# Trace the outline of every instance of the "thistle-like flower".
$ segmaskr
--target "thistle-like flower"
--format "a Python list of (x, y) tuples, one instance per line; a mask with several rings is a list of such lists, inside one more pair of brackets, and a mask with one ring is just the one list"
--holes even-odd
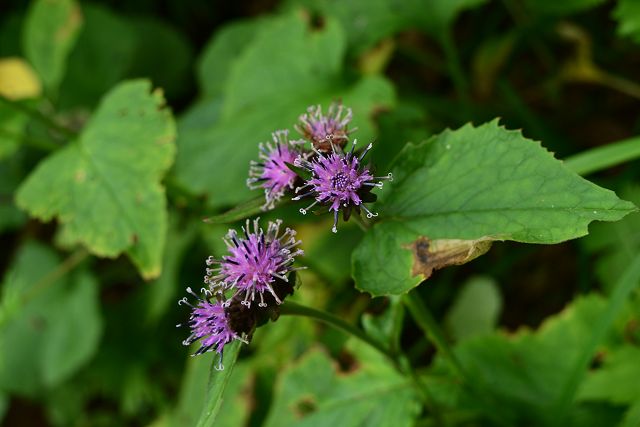
[(326, 116), (323, 113), (320, 105), (308, 107), (307, 112), (299, 117), (300, 123), (295, 125), (295, 129), (305, 138), (310, 141), (315, 149), (319, 151), (326, 152), (332, 151), (332, 145), (340, 147), (344, 147), (348, 141), (348, 134), (357, 129), (348, 130), (347, 127), (352, 118), (352, 110), (339, 103), (332, 103), (329, 107)]
[(292, 163), (301, 153), (301, 145), (305, 143), (302, 140), (290, 141), (288, 137), (288, 130), (280, 130), (272, 133), (273, 145), (269, 142), (265, 143), (260, 143), (259, 147), (260, 153), (259, 155), (260, 161), (250, 161), (249, 177), (246, 182), (249, 189), (256, 189), (260, 188), (264, 189), (265, 195), (265, 203), (262, 210), (272, 209), (277, 201), (282, 197), (287, 189), (293, 189), (297, 175), (285, 163)]
[(190, 303), (187, 297), (182, 298), (178, 303), (188, 305), (192, 309), (188, 324), (191, 330), (190, 336), (183, 341), (183, 345), (189, 345), (196, 341), (200, 341), (201, 347), (192, 355), (195, 356), (210, 351), (216, 351), (219, 355), (219, 362), (215, 369), (223, 370), (222, 359), (224, 346), (234, 340), (239, 340), (246, 343), (247, 341), (232, 326), (226, 311), (227, 304), (221, 301), (211, 302), (207, 299), (212, 297), (212, 293), (208, 289), (203, 289), (203, 298), (200, 297), (188, 287), (187, 292), (196, 298), (197, 302), (195, 306)]
[(368, 167), (362, 165), (362, 160), (372, 147), (372, 143), (368, 145), (359, 156), (354, 154), (356, 143), (354, 139), (351, 151), (345, 154), (339, 147), (333, 146), (333, 152), (328, 154), (317, 152), (317, 156), (310, 161), (299, 157), (294, 164), (311, 172), (312, 176), (303, 186), (296, 188), (295, 192), (299, 193), (302, 189), (308, 191), (293, 198), (293, 200), (299, 200), (306, 197), (313, 197), (313, 203), (305, 208), (301, 208), (300, 212), (304, 214), (317, 204), (328, 206), (330, 211), (334, 212), (334, 222), (332, 230), (336, 234), (339, 215), (339, 211), (343, 209), (343, 219), (347, 221), (353, 208), (359, 213), (361, 207), (369, 219), (378, 215), (372, 212), (362, 203), (375, 201), (376, 196), (370, 193), (374, 187), (382, 188), (384, 180), (392, 180), (391, 172), (386, 176), (376, 177), (371, 174)]
[(279, 305), (282, 301), (283, 295), (287, 294), (277, 287), (290, 288), (287, 276), (289, 272), (299, 270), (304, 267), (292, 268), (295, 257), (303, 254), (303, 250), (295, 248), (302, 243), (295, 238), (296, 232), (288, 227), (281, 235), (280, 228), (282, 221), (269, 222), (266, 233), (259, 226), (259, 218), (253, 221), (253, 233), (250, 229), (250, 221), (246, 220), (246, 225), (242, 227), (243, 236), (239, 235), (235, 230), (231, 229), (224, 240), (231, 254), (217, 260), (210, 256), (206, 262), (208, 266), (217, 265), (213, 268), (207, 268), (204, 280), (212, 290), (220, 294), (229, 289), (235, 289), (234, 298), (242, 298), (241, 303), (248, 307), (258, 298), (258, 307), (265, 307), (273, 301)]

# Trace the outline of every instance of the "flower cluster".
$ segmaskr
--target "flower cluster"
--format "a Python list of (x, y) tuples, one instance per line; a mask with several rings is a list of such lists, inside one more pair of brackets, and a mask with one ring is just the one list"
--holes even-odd
[(368, 218), (378, 216), (363, 204), (376, 201), (376, 195), (370, 192), (373, 188), (382, 188), (383, 181), (393, 179), (391, 174), (377, 177), (372, 174), (369, 166), (363, 164), (363, 159), (372, 147), (369, 143), (360, 154), (355, 152), (356, 143), (354, 139), (350, 152), (343, 151), (349, 140), (349, 134), (356, 129), (349, 130), (348, 126), (353, 116), (351, 109), (335, 103), (330, 105), (327, 114), (323, 114), (321, 106), (310, 106), (305, 114), (301, 115), (295, 128), (311, 145), (311, 149), (305, 149), (303, 140), (290, 141), (286, 130), (273, 132), (273, 144), (260, 144), (260, 161), (251, 163), (247, 184), (252, 189), (263, 188), (265, 192), (265, 202), (263, 209), (272, 209), (283, 196), (295, 188), (292, 200), (297, 201), (309, 196), (314, 201), (308, 206), (298, 210), (304, 215), (313, 207), (326, 207), (334, 216), (333, 232), (337, 232), (337, 225), (341, 210), (345, 221), (349, 219), (354, 209), (359, 216), (362, 209)]
[[(186, 290), (198, 301), (193, 304), (185, 297), (178, 302), (192, 308), (188, 326), (192, 332), (182, 343), (187, 346), (199, 340), (200, 347), (193, 355), (213, 351), (219, 354), (218, 369), (222, 369), (222, 356), (225, 345), (237, 340), (247, 343), (256, 327), (279, 315), (278, 307), (288, 295), (292, 294), (295, 272), (304, 267), (292, 267), (297, 257), (303, 254), (295, 231), (289, 228), (281, 230), (282, 220), (269, 222), (265, 231), (259, 225), (259, 220), (247, 220), (240, 233), (232, 228), (223, 239), (229, 252), (220, 258), (208, 257), (201, 297), (190, 288)], [(391, 173), (385, 176), (374, 176), (370, 167), (362, 162), (373, 145), (369, 143), (361, 152), (356, 151), (356, 139), (352, 144), (350, 151), (345, 151), (352, 130), (347, 129), (352, 117), (352, 110), (339, 104), (332, 104), (324, 115), (320, 106), (309, 107), (306, 114), (301, 115), (295, 128), (304, 139), (291, 140), (287, 129), (273, 132), (271, 142), (259, 144), (259, 161), (251, 161), (247, 185), (252, 189), (262, 189), (266, 198), (262, 210), (272, 209), (288, 192), (294, 201), (309, 198), (313, 203), (299, 210), (303, 215), (315, 207), (333, 212), (334, 220), (332, 231), (336, 232), (341, 211), (346, 222), (354, 210), (359, 216), (363, 210), (369, 219), (378, 216), (363, 204), (376, 201), (376, 196), (370, 191), (382, 187), (383, 181), (392, 179)], [(310, 148), (304, 148), (308, 141)]]
[(289, 274), (303, 268), (291, 266), (296, 257), (304, 253), (298, 247), (301, 242), (295, 238), (296, 232), (288, 228), (281, 232), (281, 220), (269, 222), (265, 232), (259, 225), (259, 219), (252, 221), (247, 220), (241, 234), (231, 228), (224, 239), (229, 254), (217, 259), (211, 256), (206, 259), (207, 268), (204, 280), (207, 287), (202, 289), (203, 298), (199, 296), (188, 287), (186, 291), (197, 299), (197, 303), (193, 306), (185, 296), (179, 303), (189, 305), (192, 311), (188, 325), (192, 333), (182, 344), (189, 345), (199, 340), (201, 346), (193, 355), (214, 351), (220, 355), (220, 369), (224, 346), (235, 340), (247, 342), (256, 326), (272, 316), (270, 308), (282, 303), (285, 297), (293, 292), (293, 286), (290, 282)]

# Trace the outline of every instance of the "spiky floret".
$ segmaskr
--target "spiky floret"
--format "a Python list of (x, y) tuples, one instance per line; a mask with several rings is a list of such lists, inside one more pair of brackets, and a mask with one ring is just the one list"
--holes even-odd
[(259, 225), (259, 219), (254, 219), (253, 224), (253, 230), (251, 232), (249, 219), (242, 228), (242, 235), (231, 229), (224, 240), (229, 250), (229, 255), (223, 256), (219, 261), (210, 256), (206, 261), (208, 266), (217, 265), (212, 268), (207, 268), (205, 280), (212, 290), (220, 294), (229, 289), (235, 289), (234, 297), (241, 297), (243, 305), (250, 306), (257, 298), (259, 307), (266, 307), (265, 296), (269, 302), (272, 298), (278, 305), (282, 301), (274, 287), (283, 282), (288, 282), (287, 273), (301, 269), (292, 267), (295, 257), (304, 253), (298, 247), (302, 242), (295, 238), (296, 232), (288, 227), (281, 234), (280, 229), (282, 221), (269, 222), (265, 233)]
[(310, 197), (314, 199), (313, 203), (305, 208), (301, 208), (300, 212), (304, 214), (318, 204), (326, 206), (334, 213), (334, 223), (331, 231), (336, 232), (340, 209), (342, 209), (345, 221), (349, 218), (351, 209), (355, 209), (359, 213), (361, 207), (366, 213), (368, 218), (378, 216), (366, 207), (363, 202), (373, 201), (376, 197), (369, 193), (375, 187), (382, 188), (384, 180), (392, 180), (391, 172), (386, 176), (374, 177), (367, 166), (363, 166), (362, 161), (372, 147), (372, 143), (368, 145), (359, 156), (354, 153), (357, 140), (354, 140), (351, 151), (345, 154), (339, 147), (333, 146), (333, 152), (327, 153), (317, 152), (317, 156), (309, 161), (300, 157), (296, 159), (295, 165), (303, 168), (311, 172), (311, 178), (305, 182), (303, 186), (296, 188), (295, 192), (307, 191), (293, 198), (293, 200), (299, 200), (306, 197)]
[(272, 209), (277, 201), (282, 197), (287, 189), (293, 189), (297, 176), (285, 163), (292, 163), (301, 153), (301, 147), (305, 142), (301, 140), (291, 141), (288, 136), (288, 130), (279, 130), (272, 133), (272, 142), (262, 143), (259, 144), (259, 157), (260, 161), (250, 161), (249, 177), (246, 182), (249, 189), (264, 189), (265, 197), (265, 203), (262, 210)]
[(299, 123), (295, 125), (295, 129), (305, 138), (310, 141), (315, 149), (319, 151), (326, 152), (332, 151), (331, 145), (340, 147), (344, 147), (348, 141), (348, 135), (357, 129), (348, 130), (348, 125), (352, 118), (352, 109), (343, 106), (341, 103), (331, 103), (326, 114), (322, 114), (322, 109), (320, 105), (312, 106), (308, 107), (307, 112), (299, 117)]
[(200, 347), (193, 355), (193, 356), (205, 353), (213, 350), (219, 354), (219, 360), (216, 369), (221, 370), (223, 369), (222, 361), (223, 351), (226, 345), (234, 340), (239, 340), (246, 343), (246, 339), (233, 329), (229, 318), (226, 312), (227, 303), (218, 300), (212, 303), (208, 300), (214, 295), (207, 289), (202, 289), (203, 297), (199, 296), (188, 287), (187, 292), (196, 298), (197, 302), (195, 306), (189, 302), (187, 297), (182, 298), (178, 303), (187, 305), (192, 308), (188, 324), (191, 330), (190, 336), (183, 341), (183, 345), (189, 345), (196, 341), (200, 341)]

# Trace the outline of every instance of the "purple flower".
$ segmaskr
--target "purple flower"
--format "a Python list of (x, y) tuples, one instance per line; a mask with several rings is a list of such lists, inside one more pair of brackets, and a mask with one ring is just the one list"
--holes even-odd
[(308, 107), (307, 112), (299, 117), (300, 124), (295, 125), (295, 129), (305, 138), (311, 142), (316, 150), (326, 152), (332, 151), (332, 144), (341, 148), (345, 146), (348, 141), (348, 134), (357, 129), (347, 130), (347, 127), (352, 118), (352, 112), (350, 108), (345, 108), (341, 103), (332, 103), (329, 107), (327, 114), (324, 116), (320, 105)]
[(272, 133), (273, 145), (269, 142), (259, 144), (260, 153), (259, 156), (260, 162), (252, 161), (250, 164), (249, 177), (247, 180), (247, 184), (250, 189), (254, 189), (263, 188), (265, 193), (265, 203), (262, 210), (272, 209), (287, 189), (292, 189), (297, 176), (285, 163), (293, 163), (300, 153), (300, 146), (305, 142), (301, 140), (295, 141), (288, 141), (288, 130), (280, 130)]
[(218, 265), (214, 268), (208, 268), (204, 281), (214, 290), (221, 293), (229, 289), (235, 289), (234, 298), (243, 296), (241, 303), (248, 307), (259, 297), (259, 307), (266, 307), (272, 300), (279, 305), (290, 287), (287, 276), (289, 272), (302, 269), (291, 267), (296, 256), (303, 254), (302, 249), (295, 249), (301, 242), (295, 238), (296, 232), (288, 228), (280, 235), (281, 220), (269, 222), (266, 233), (261, 229), (256, 218), (253, 222), (254, 231), (250, 232), (250, 221), (246, 220), (246, 226), (242, 227), (243, 235), (239, 235), (235, 230), (231, 229), (224, 240), (229, 250), (230, 255), (223, 256), (220, 260), (216, 260), (212, 257), (207, 258), (207, 265)]
[(306, 193), (296, 196), (292, 200), (299, 200), (305, 197), (314, 197), (313, 203), (305, 208), (301, 208), (300, 212), (304, 214), (317, 204), (328, 206), (330, 211), (334, 212), (334, 223), (331, 231), (337, 232), (337, 224), (340, 210), (343, 210), (344, 221), (348, 220), (352, 209), (355, 208), (358, 213), (361, 207), (366, 213), (369, 219), (378, 215), (370, 211), (363, 203), (375, 201), (375, 196), (369, 192), (375, 187), (382, 188), (382, 180), (392, 179), (392, 174), (382, 177), (374, 177), (367, 166), (362, 166), (362, 160), (371, 148), (372, 144), (367, 146), (360, 156), (356, 156), (354, 152), (356, 141), (354, 141), (351, 151), (346, 154), (334, 146), (334, 151), (329, 154), (318, 152), (316, 157), (310, 161), (302, 158), (297, 158), (295, 164), (311, 172), (311, 179), (307, 180), (303, 186), (295, 189), (296, 193), (304, 189), (309, 189)]
[(178, 303), (188, 305), (192, 309), (188, 324), (191, 330), (190, 336), (183, 341), (183, 345), (189, 345), (196, 341), (200, 341), (201, 346), (193, 355), (198, 355), (210, 351), (216, 351), (219, 355), (219, 362), (216, 369), (223, 370), (222, 359), (224, 346), (234, 340), (238, 340), (246, 342), (232, 327), (226, 312), (226, 303), (219, 301), (212, 303), (206, 298), (212, 296), (211, 292), (203, 288), (205, 298), (201, 298), (188, 287), (187, 292), (197, 298), (197, 305), (193, 305), (188, 301), (187, 297), (182, 298)]

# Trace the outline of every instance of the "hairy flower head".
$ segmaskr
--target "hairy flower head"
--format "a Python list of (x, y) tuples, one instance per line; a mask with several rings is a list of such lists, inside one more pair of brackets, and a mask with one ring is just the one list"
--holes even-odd
[(357, 129), (348, 130), (347, 128), (352, 118), (352, 110), (343, 106), (341, 103), (331, 103), (326, 114), (322, 114), (322, 109), (320, 105), (312, 106), (308, 107), (307, 112), (299, 117), (299, 122), (294, 128), (305, 138), (310, 141), (316, 150), (324, 152), (330, 152), (333, 145), (340, 147), (344, 147), (348, 141), (348, 134)]
[(369, 219), (378, 215), (370, 211), (363, 203), (375, 200), (375, 196), (370, 193), (373, 187), (383, 188), (382, 180), (393, 179), (391, 174), (381, 177), (374, 177), (367, 166), (363, 166), (362, 161), (372, 147), (370, 143), (358, 157), (354, 152), (356, 141), (354, 141), (351, 151), (345, 154), (340, 148), (333, 146), (333, 153), (326, 153), (318, 152), (316, 157), (310, 160), (300, 158), (296, 159), (296, 165), (305, 169), (311, 173), (311, 177), (303, 186), (296, 188), (295, 192), (298, 193), (302, 190), (307, 191), (293, 198), (293, 200), (299, 200), (306, 197), (310, 197), (314, 199), (313, 203), (305, 208), (300, 208), (301, 213), (306, 214), (308, 210), (318, 204), (326, 206), (334, 213), (334, 223), (331, 231), (336, 232), (340, 209), (346, 221), (349, 217), (351, 210), (355, 208), (358, 213), (361, 207), (366, 213)]
[(293, 163), (296, 158), (301, 154), (300, 146), (305, 142), (301, 140), (295, 141), (289, 141), (287, 130), (280, 130), (272, 133), (272, 138), (273, 142), (260, 143), (259, 148), (260, 152), (259, 157), (260, 161), (252, 161), (250, 164), (249, 177), (247, 180), (248, 187), (252, 189), (264, 188), (265, 198), (265, 203), (262, 210), (272, 209), (277, 201), (282, 197), (287, 189), (292, 189), (294, 185), (297, 175), (288, 167), (286, 163)]
[(187, 292), (194, 296), (197, 301), (196, 305), (192, 305), (185, 296), (179, 302), (179, 304), (185, 304), (191, 307), (191, 312), (188, 325), (190, 327), (191, 333), (189, 337), (183, 341), (183, 345), (189, 345), (196, 341), (200, 341), (200, 347), (193, 355), (197, 355), (211, 351), (216, 351), (219, 355), (219, 361), (216, 369), (223, 370), (222, 361), (223, 350), (226, 345), (234, 340), (238, 340), (246, 342), (237, 331), (233, 329), (226, 311), (227, 304), (221, 301), (209, 302), (213, 294), (208, 290), (203, 288), (203, 297), (198, 296), (191, 288), (187, 288)]
[(258, 307), (266, 307), (272, 300), (279, 305), (282, 300), (278, 286), (289, 288), (287, 274), (300, 268), (291, 267), (296, 257), (304, 252), (296, 247), (302, 243), (295, 238), (296, 232), (288, 227), (281, 234), (280, 229), (282, 221), (269, 222), (266, 231), (259, 227), (259, 220), (255, 219), (253, 223), (253, 231), (251, 231), (251, 222), (247, 220), (241, 235), (231, 228), (224, 240), (230, 253), (219, 260), (210, 257), (206, 260), (208, 266), (217, 265), (213, 268), (208, 268), (204, 281), (214, 290), (220, 293), (232, 288), (236, 291), (234, 297), (242, 298), (242, 304), (249, 307), (258, 298)]

